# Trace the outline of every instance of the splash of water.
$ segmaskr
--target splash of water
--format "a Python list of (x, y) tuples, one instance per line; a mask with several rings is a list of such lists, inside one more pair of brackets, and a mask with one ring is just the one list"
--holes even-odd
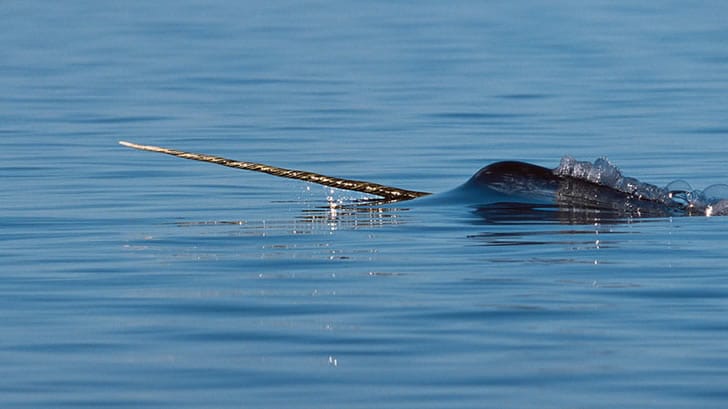
[(592, 163), (587, 161), (579, 161), (568, 155), (562, 158), (558, 167), (553, 170), (556, 175), (584, 180), (599, 185), (608, 187), (635, 197), (661, 203), (671, 208), (676, 208), (692, 214), (701, 213), (707, 216), (720, 215), (728, 215), (728, 185), (724, 184), (712, 185), (703, 190), (695, 190), (687, 182), (680, 180), (672, 182), (666, 186), (662, 187), (642, 182), (634, 178), (624, 176), (621, 171), (606, 158), (599, 158)]

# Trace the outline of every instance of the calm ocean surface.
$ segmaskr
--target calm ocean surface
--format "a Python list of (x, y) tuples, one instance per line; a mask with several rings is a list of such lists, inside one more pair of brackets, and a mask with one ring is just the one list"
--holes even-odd
[(328, 200), (346, 201), (363, 195), (124, 148), (116, 144), (121, 139), (435, 192), (453, 189), (490, 161), (516, 159), (554, 168), (565, 153), (586, 161), (605, 155), (628, 175), (661, 186), (680, 178), (699, 188), (728, 181), (728, 2), (665, 2), (641, 5), (631, 1), (487, 2), (471, 1), (275, 2), (175, 1), (9, 1), (0, 2), (0, 173), (0, 405), (4, 408), (116, 407), (125, 408), (723, 408), (728, 407), (728, 218), (638, 219), (573, 225), (552, 220), (486, 219), (464, 206), (402, 206), (366, 211), (328, 208)]

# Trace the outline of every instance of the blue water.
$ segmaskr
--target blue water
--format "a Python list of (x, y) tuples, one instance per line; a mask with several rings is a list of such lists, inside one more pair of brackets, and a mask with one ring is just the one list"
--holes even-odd
[(486, 2), (245, 2), (203, 1), (112, 2), (79, 0), (60, 2), (4, 1), (0, 6), (0, 172), (4, 186), (0, 193), (0, 407), (249, 408), (483, 408), (724, 408), (728, 403), (728, 217), (638, 219), (573, 225), (552, 219), (488, 220), (461, 206), (396, 207), (369, 212), (329, 208), (328, 200), (358, 199), (362, 195), (124, 148), (115, 143), (121, 139), (377, 182), (415, 190), (442, 192), (461, 184), (486, 163), (509, 158), (554, 167), (565, 153), (586, 161), (605, 155), (628, 175), (659, 186), (681, 178), (697, 189), (728, 181), (728, 52), (725, 2), (635, 4), (627, 1), (490, 3)]

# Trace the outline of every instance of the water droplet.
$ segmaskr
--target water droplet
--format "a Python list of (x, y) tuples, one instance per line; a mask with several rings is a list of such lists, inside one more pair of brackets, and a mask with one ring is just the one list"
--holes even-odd
[(722, 199), (728, 199), (728, 184), (715, 184), (710, 186), (709, 186), (703, 191), (703, 195), (707, 201), (714, 201)]
[(669, 192), (671, 193), (676, 192), (692, 192), (693, 189), (689, 183), (683, 180), (677, 180), (668, 184), (665, 189)]

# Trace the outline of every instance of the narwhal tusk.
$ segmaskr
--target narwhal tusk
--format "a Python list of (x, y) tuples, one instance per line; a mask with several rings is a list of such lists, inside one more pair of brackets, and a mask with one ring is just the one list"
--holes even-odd
[(239, 161), (211, 155), (181, 151), (157, 146), (142, 145), (124, 141), (119, 141), (120, 145), (140, 150), (162, 153), (186, 159), (212, 163), (229, 167), (265, 173), (276, 176), (304, 181), (341, 189), (365, 193), (381, 197), (392, 202), (409, 200), (424, 196), (430, 195), (430, 193), (409, 190), (363, 181), (333, 177), (311, 172), (281, 168), (258, 163)]

